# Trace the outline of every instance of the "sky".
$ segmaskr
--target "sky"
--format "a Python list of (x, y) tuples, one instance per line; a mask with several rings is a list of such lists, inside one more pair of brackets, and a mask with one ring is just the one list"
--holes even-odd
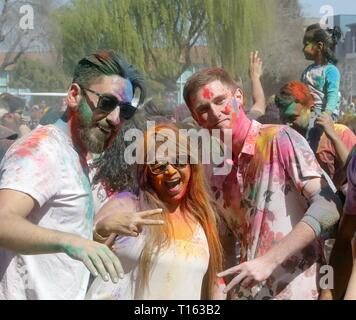
[(334, 15), (345, 14), (353, 15), (352, 14), (356, 15), (356, 0), (299, 0), (300, 4), (302, 5), (303, 11), (304, 16), (309, 17), (322, 17), (326, 13), (320, 13), (320, 9), (324, 6), (329, 5), (332, 10), (334, 11)]

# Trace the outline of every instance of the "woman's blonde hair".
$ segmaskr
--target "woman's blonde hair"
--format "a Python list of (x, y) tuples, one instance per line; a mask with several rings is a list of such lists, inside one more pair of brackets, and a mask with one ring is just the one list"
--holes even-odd
[[(213, 209), (208, 191), (202, 166), (191, 159), (191, 155), (189, 151), (189, 140), (187, 136), (180, 133), (176, 126), (169, 124), (160, 124), (145, 133), (144, 138), (144, 156), (145, 164), (137, 166), (137, 174), (139, 189), (140, 209), (155, 208), (163, 208), (163, 212), (155, 216), (156, 219), (160, 219), (165, 221), (164, 225), (151, 228), (147, 228), (147, 236), (144, 248), (140, 257), (139, 272), (139, 280), (136, 284), (138, 292), (143, 292), (148, 286), (151, 267), (160, 250), (168, 246), (174, 237), (174, 231), (164, 204), (155, 191), (149, 181), (149, 169), (147, 164), (148, 156), (152, 149), (156, 152), (158, 147), (163, 143), (168, 141), (172, 147), (176, 147), (176, 153), (185, 156), (191, 168), (191, 175), (186, 193), (184, 197), (181, 201), (181, 209), (185, 214), (184, 218), (193, 220), (199, 223), (202, 227), (206, 235), (208, 244), (210, 257), (208, 270), (204, 278), (201, 297), (203, 299), (212, 299), (214, 287), (216, 285), (217, 273), (221, 271), (222, 267), (222, 250), (218, 235), (217, 216)], [(157, 143), (157, 136), (164, 139), (158, 139), (159, 140), (166, 140)], [(150, 143), (154, 140), (154, 144)]]

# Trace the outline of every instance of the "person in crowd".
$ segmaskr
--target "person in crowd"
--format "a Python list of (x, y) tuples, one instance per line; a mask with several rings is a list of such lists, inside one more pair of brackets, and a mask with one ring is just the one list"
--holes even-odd
[(16, 132), (12, 131), (5, 127), (0, 125), (0, 163), (7, 150), (14, 142), (18, 137), (18, 135)]
[(335, 55), (335, 49), (337, 44), (341, 37), (341, 30), (336, 25), (334, 29), (322, 29), (320, 24), (314, 24), (309, 26), (306, 30), (303, 41), (303, 51), (306, 59), (314, 62), (305, 69), (300, 80), (308, 86), (314, 98), (314, 104), (308, 127), (307, 135), (307, 139), (310, 144), (313, 151), (316, 151), (320, 137), (322, 133), (322, 129), (315, 124), (316, 119), (322, 112), (326, 112), (335, 120), (339, 117), (340, 97), (340, 72), (336, 66), (337, 62)]
[(145, 92), (142, 79), (139, 73), (120, 56), (111, 50), (101, 50), (80, 60), (75, 69), (73, 79), (67, 94), (67, 109), (63, 117), (53, 125), (38, 127), (27, 136), (14, 143), (5, 155), (0, 168), (0, 299), (83, 299), (86, 293), (90, 272), (96, 277), (99, 273), (104, 280), (117, 282), (122, 275), (122, 268), (118, 259), (107, 246), (91, 240), (94, 214), (92, 193), (89, 179), (86, 158), (88, 153), (101, 153), (111, 145), (124, 121), (131, 118), (137, 108), (132, 103), (134, 96), (141, 92), (139, 103), (143, 101)]
[[(106, 242), (120, 259), (126, 276), (116, 284), (106, 283), (97, 278), (88, 291), (87, 299), (132, 299), (187, 300), (224, 298), (216, 274), (221, 271), (222, 255), (217, 228), (217, 219), (205, 184), (202, 166), (193, 160), (189, 147), (189, 139), (172, 124), (159, 124), (145, 132), (142, 146), (138, 152), (143, 152), (143, 163), (136, 164), (137, 173), (134, 179), (135, 191), (118, 193), (123, 173), (120, 166), (114, 166), (110, 159), (114, 156), (118, 159), (123, 150), (110, 150), (98, 168), (97, 176), (106, 188), (113, 194), (96, 217), (95, 234), (97, 241)], [(126, 219), (131, 222), (134, 218), (141, 222), (143, 216), (150, 216), (153, 224), (158, 221), (165, 222), (160, 226), (141, 226), (128, 229), (122, 226), (122, 221)], [(163, 208), (161, 213), (152, 216), (152, 209)], [(129, 225), (128, 221), (123, 225)]]
[[(338, 189), (345, 183), (346, 177), (343, 173), (349, 154), (356, 142), (356, 136), (349, 128), (341, 124), (334, 124), (331, 118), (327, 113), (322, 113), (316, 120), (316, 124), (323, 128), (323, 133), (320, 138), (315, 150), (316, 157), (320, 165), (331, 178)], [(290, 124), (292, 128), (296, 130), (302, 135), (306, 137), (310, 120), (312, 116), (312, 110), (315, 104), (314, 99), (308, 87), (300, 81), (291, 81), (281, 88), (275, 99), (277, 107), (279, 108), (282, 122), (286, 124)]]
[(355, 240), (356, 226), (356, 146), (355, 146), (350, 156), (351, 159), (347, 168), (347, 176), (348, 184), (344, 213), (340, 222), (335, 243), (332, 250), (330, 258), (330, 264), (333, 269), (333, 285), (332, 289), (327, 289), (323, 290), (322, 299), (326, 300), (330, 299), (334, 299), (338, 300), (343, 298), (347, 300), (356, 300), (356, 244)]
[(30, 116), (30, 120), (29, 125), (31, 130), (35, 129), (39, 124), (42, 116), (42, 112), (39, 106), (37, 105), (33, 105), (31, 108)]
[(337, 222), (339, 218), (338, 199), (323, 177), (323, 172), (306, 140), (295, 131), (287, 126), (263, 125), (246, 117), (243, 106), (243, 92), (228, 73), (220, 68), (208, 68), (197, 72), (188, 79), (184, 89), (184, 98), (195, 120), (203, 127), (209, 130), (218, 129), (222, 139), (232, 151), (233, 158), (229, 160), (231, 171), (227, 176), (216, 176), (215, 187), (217, 201), (222, 201), (225, 208), (223, 215), (227, 224), (238, 242), (239, 260), (237, 265), (219, 274), (220, 277), (232, 276), (234, 278), (226, 285), (225, 292), (236, 290), (230, 297), (240, 299), (317, 299), (319, 295), (319, 268), (322, 263), (321, 246), (318, 236)]
[(338, 123), (342, 124), (346, 126), (353, 131), (353, 132), (356, 136), (356, 113), (346, 113), (348, 114), (344, 114), (339, 120)]

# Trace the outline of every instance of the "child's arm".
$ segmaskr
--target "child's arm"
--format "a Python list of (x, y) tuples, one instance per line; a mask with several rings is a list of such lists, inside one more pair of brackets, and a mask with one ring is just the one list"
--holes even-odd
[(251, 52), (250, 56), (249, 73), (251, 81), (253, 101), (254, 103), (251, 109), (250, 108), (250, 113), (259, 114), (257, 115), (261, 116), (265, 114), (266, 106), (266, 101), (263, 88), (260, 79), (262, 75), (262, 60), (258, 55), (258, 51), (254, 52)]
[(325, 111), (331, 114), (334, 112), (337, 107), (339, 103), (339, 96), (340, 78), (341, 78), (339, 70), (333, 65), (329, 65), (326, 69), (325, 73), (326, 79), (326, 107)]
[(337, 158), (343, 168), (346, 166), (347, 160), (349, 156), (350, 152), (340, 137), (337, 133), (333, 122), (329, 114), (324, 113), (316, 119), (316, 124), (320, 125), (324, 130), (327, 136), (333, 144), (335, 149)]

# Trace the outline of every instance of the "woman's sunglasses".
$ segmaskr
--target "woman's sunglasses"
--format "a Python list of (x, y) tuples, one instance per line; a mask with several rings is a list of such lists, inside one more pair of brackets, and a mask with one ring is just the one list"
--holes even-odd
[(120, 118), (127, 120), (128, 120), (133, 117), (137, 109), (137, 108), (132, 105), (131, 103), (119, 101), (117, 97), (112, 94), (106, 93), (101, 94), (94, 91), (90, 89), (86, 88), (80, 86), (86, 96), (85, 91), (91, 92), (92, 93), (99, 97), (97, 104), (97, 106), (93, 109), (95, 110), (97, 109), (101, 111), (109, 114), (110, 113), (118, 107), (120, 108)]
[(169, 165), (172, 165), (176, 170), (183, 169), (189, 164), (183, 163), (171, 163), (166, 161), (162, 161), (152, 165), (148, 165), (148, 166), (150, 170), (153, 175), (159, 175), (165, 173), (168, 169)]

